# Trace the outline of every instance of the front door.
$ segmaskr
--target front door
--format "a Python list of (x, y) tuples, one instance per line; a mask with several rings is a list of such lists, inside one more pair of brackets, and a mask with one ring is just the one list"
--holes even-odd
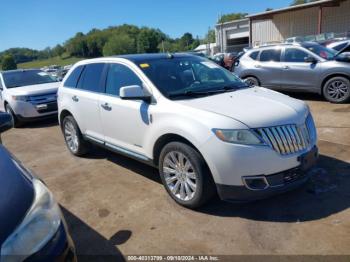
[(317, 88), (316, 83), (319, 83), (318, 79), (319, 75), (318, 73), (322, 63), (315, 63), (305, 62), (305, 57), (314, 56), (310, 54), (302, 49), (295, 47), (289, 47), (285, 49), (284, 58), (282, 64), (282, 78), (281, 87), (285, 89), (294, 90), (306, 90), (313, 89)]
[(104, 137), (107, 146), (128, 153), (140, 158), (144, 157), (144, 142), (150, 123), (150, 111), (152, 106), (141, 100), (124, 100), (119, 97), (119, 92), (121, 87), (135, 85), (143, 86), (142, 80), (138, 77), (136, 73), (126, 65), (118, 63), (111, 63), (108, 68), (106, 79), (106, 83), (105, 94), (100, 97), (100, 112), (103, 129)]

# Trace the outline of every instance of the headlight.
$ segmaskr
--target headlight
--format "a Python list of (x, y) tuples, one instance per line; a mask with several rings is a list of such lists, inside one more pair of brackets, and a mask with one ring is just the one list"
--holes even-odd
[(60, 226), (61, 220), (60, 211), (58, 206), (52, 195), (40, 180), (33, 179), (33, 184), (35, 191), (35, 197), (31, 208), (22, 222), (15, 231), (4, 243), (1, 248), (1, 262), (14, 261), (23, 260), (29, 256), (39, 251), (55, 234)]
[(250, 145), (263, 145), (264, 143), (258, 136), (251, 131), (249, 130), (231, 130), (215, 129), (213, 130), (216, 136), (221, 140), (225, 142), (241, 144)]
[(12, 96), (12, 99), (16, 101), (24, 101), (25, 102), (29, 100), (29, 97), (27, 96)]

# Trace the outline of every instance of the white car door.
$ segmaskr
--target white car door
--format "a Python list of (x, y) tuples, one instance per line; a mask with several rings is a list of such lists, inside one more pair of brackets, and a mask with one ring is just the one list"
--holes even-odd
[(4, 85), (2, 81), (2, 77), (0, 74), (0, 111), (5, 111), (4, 106), (4, 100), (3, 95), (4, 89)]
[(82, 133), (86, 136), (92, 139), (97, 140), (102, 142), (104, 137), (102, 130), (102, 126), (100, 118), (100, 110), (99, 101), (101, 93), (103, 92), (102, 77), (104, 71), (105, 63), (94, 63), (92, 64), (87, 64), (83, 70), (78, 83), (76, 89), (68, 89), (68, 95), (72, 101), (71, 102), (72, 112), (80, 128)]
[(143, 86), (142, 81), (133, 70), (126, 65), (119, 63), (110, 63), (107, 71), (105, 89), (105, 94), (100, 97), (100, 112), (103, 129), (104, 137), (107, 146), (119, 151), (133, 155), (144, 160), (148, 160), (144, 156), (144, 138), (150, 124), (150, 109), (151, 105), (141, 100), (124, 100), (119, 97), (119, 91), (121, 87), (133, 85)]

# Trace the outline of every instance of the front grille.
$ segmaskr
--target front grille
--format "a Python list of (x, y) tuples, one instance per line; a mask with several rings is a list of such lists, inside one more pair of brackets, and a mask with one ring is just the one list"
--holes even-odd
[(295, 125), (286, 125), (273, 127), (261, 128), (257, 129), (256, 131), (267, 144), (277, 152), (282, 155), (288, 155), (297, 153), (306, 150), (310, 145), (314, 141), (316, 132), (313, 120), (311, 115), (309, 115), (304, 125), (299, 126)]
[(29, 97), (29, 102), (33, 103), (31, 104), (36, 104), (52, 102), (57, 100), (57, 93), (47, 93), (49, 94), (33, 95)]

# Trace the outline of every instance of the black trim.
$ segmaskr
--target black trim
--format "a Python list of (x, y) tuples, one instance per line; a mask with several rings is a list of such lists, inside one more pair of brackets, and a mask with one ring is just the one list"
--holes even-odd
[(49, 119), (58, 118), (58, 112), (52, 112), (52, 114), (47, 115), (43, 116), (33, 117), (24, 117), (20, 115), (16, 115), (16, 118), (21, 122), (28, 122), (39, 121)]

